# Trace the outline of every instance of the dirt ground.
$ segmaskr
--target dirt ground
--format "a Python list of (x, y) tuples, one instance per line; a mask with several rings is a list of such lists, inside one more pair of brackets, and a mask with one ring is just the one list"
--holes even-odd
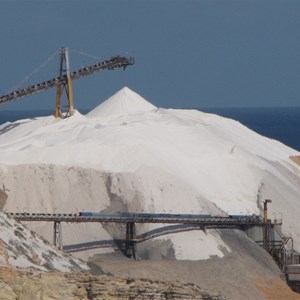
[(154, 260), (144, 260), (136, 261), (126, 258), (122, 255), (96, 255), (89, 260), (98, 265), (104, 273), (114, 275), (123, 278), (143, 278), (186, 283), (192, 283), (197, 285), (209, 293), (214, 294), (220, 294), (228, 299), (237, 300), (271, 300), (300, 299), (300, 295), (292, 292), (285, 282), (280, 277), (281, 273), (271, 256), (246, 236), (245, 233), (238, 230), (221, 230), (222, 238), (232, 250), (222, 258), (215, 257), (208, 260), (196, 261)]
[(289, 158), (293, 161), (299, 165), (300, 165), (300, 156), (290, 156)]
[(256, 284), (257, 288), (260, 290), (267, 300), (300, 300), (300, 294), (294, 292), (290, 289), (289, 289), (284, 281), (280, 279), (270, 280), (272, 279), (258, 278)]

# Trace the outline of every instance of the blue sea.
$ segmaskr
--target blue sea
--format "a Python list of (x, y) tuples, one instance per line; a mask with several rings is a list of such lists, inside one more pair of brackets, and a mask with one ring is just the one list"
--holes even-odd
[(262, 135), (279, 141), (290, 147), (300, 151), (300, 107), (269, 107), (267, 108), (217, 108), (201, 109), (202, 111), (214, 113), (226, 117), (236, 120), (251, 129)]
[[(268, 107), (269, 108), (200, 108), (199, 110), (206, 112), (213, 113), (239, 121), (244, 125), (260, 134), (279, 141), (299, 151), (300, 151), (300, 107), (276, 107), (272, 108)], [(0, 124), (10, 121), (11, 122), (21, 119), (49, 115), (54, 112), (47, 110), (39, 110), (37, 111), (0, 111)], [(80, 110), (80, 112), (84, 114), (88, 112), (88, 110)]]

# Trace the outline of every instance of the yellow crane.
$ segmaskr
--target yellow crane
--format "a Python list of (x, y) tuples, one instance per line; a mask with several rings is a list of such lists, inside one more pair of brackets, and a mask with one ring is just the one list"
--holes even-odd
[(133, 65), (135, 61), (133, 57), (115, 56), (110, 59), (101, 61), (93, 65), (87, 67), (83, 67), (77, 70), (72, 72), (70, 71), (69, 50), (68, 48), (60, 48), (60, 57), (59, 72), (58, 77), (24, 88), (17, 89), (15, 91), (0, 97), (0, 104), (8, 103), (9, 102), (30, 95), (46, 90), (50, 88), (57, 87), (56, 98), (55, 117), (62, 117), (61, 108), (61, 97), (64, 89), (67, 95), (68, 101), (68, 108), (66, 116), (70, 116), (74, 114), (73, 94), (72, 87), (72, 80), (77, 79), (81, 77), (89, 75), (102, 70), (113, 70), (118, 68), (122, 68), (125, 70), (129, 65)]

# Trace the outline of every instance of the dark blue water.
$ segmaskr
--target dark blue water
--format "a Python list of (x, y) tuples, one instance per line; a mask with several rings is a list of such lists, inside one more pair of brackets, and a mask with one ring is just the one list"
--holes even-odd
[[(201, 111), (213, 113), (236, 120), (253, 130), (265, 136), (278, 140), (295, 149), (300, 151), (300, 107), (288, 107), (284, 108), (206, 108), (200, 109)], [(54, 112), (45, 110), (40, 110), (38, 111), (26, 111), (22, 112), (18, 111), (0, 111), (0, 124), (10, 121), (11, 122), (21, 119), (28, 118), (34, 118), (34, 117), (51, 115)], [(82, 110), (81, 113), (85, 114), (88, 110)]]
[(299, 151), (300, 151), (300, 107), (277, 107), (275, 108), (214, 108), (200, 109), (203, 111), (210, 112), (239, 121), (244, 125), (262, 135), (278, 140), (287, 145)]
[(13, 122), (17, 120), (31, 118), (33, 118), (41, 116), (47, 116), (53, 114), (53, 111), (42, 110), (38, 110), (36, 111), (0, 111), (0, 125), (6, 122)]

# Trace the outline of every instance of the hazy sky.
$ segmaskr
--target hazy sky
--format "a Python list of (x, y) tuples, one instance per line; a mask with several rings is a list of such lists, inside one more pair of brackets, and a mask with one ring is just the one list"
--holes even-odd
[[(77, 54), (83, 52), (103, 59), (118, 55), (135, 56), (136, 64), (126, 70), (104, 71), (77, 80), (73, 82), (75, 104), (76, 108), (92, 108), (126, 85), (157, 106), (180, 108), (239, 106), (300, 106), (300, 0), (293, 0), (225, 0), (194, 0), (171, 1), (116, 0), (30, 1), (0, 0), (1, 71), (0, 90), (1, 95), (7, 93), (63, 46), (71, 48), (71, 69), (96, 63), (95, 59)], [(55, 99), (55, 88), (17, 101), (12, 104), (1, 105), (0, 110), (23, 109), (46, 109), (54, 107)], [(35, 72), (23, 86), (33, 84), (56, 77), (59, 56), (55, 56), (46, 66)]]

